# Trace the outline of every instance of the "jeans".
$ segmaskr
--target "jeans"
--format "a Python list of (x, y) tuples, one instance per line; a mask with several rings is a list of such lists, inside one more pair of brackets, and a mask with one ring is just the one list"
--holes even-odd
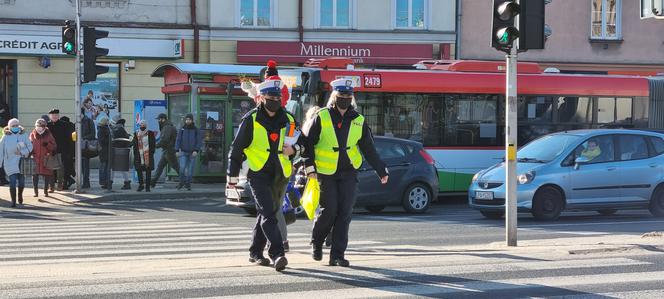
[(10, 188), (16, 188), (18, 184), (19, 189), (20, 188), (24, 188), (25, 184), (25, 177), (23, 174), (17, 173), (18, 174), (14, 174), (9, 177), (10, 184)]
[(90, 186), (90, 159), (88, 158), (82, 158), (82, 169), (83, 181), (82, 185), (87, 187)]
[(179, 174), (180, 180), (180, 184), (186, 185), (190, 185), (192, 181), (195, 157), (193, 157), (191, 153), (182, 152), (179, 157), (180, 172)]
[(105, 186), (110, 185), (110, 176), (111, 174), (110, 169), (110, 165), (109, 161), (100, 161), (99, 172), (99, 181), (100, 185)]

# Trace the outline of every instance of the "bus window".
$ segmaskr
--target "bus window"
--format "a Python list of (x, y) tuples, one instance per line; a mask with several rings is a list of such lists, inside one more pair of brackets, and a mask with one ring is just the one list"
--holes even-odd
[(355, 93), (355, 98), (358, 105), (358, 112), (362, 114), (365, 118), (365, 120), (374, 135), (383, 136), (385, 132), (383, 124), (384, 113), (383, 108), (384, 108), (383, 93)]
[(384, 96), (385, 108), (385, 124), (384, 122), (385, 131), (384, 135), (387, 136), (417, 141), (422, 142), (422, 115), (421, 111), (423, 106), (423, 96), (415, 94), (387, 94)]
[(498, 143), (497, 125), (498, 103), (498, 96), (494, 95), (473, 95), (464, 94), (460, 95), (445, 95), (445, 105), (446, 109), (444, 117), (443, 144), (449, 146), (465, 146), (472, 145), (493, 146)]
[(648, 125), (649, 115), (649, 97), (637, 97), (633, 99), (633, 123), (634, 127), (639, 128), (647, 128), (649, 124)]
[(558, 97), (558, 122), (563, 123), (588, 124), (592, 124), (593, 108), (593, 101), (587, 97)]

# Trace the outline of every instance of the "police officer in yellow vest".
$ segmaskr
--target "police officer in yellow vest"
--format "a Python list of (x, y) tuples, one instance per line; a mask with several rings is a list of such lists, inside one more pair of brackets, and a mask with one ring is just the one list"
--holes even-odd
[(286, 136), (294, 136), (297, 125), (292, 115), (281, 108), (281, 90), (283, 85), (280, 80), (266, 80), (257, 87), (260, 93), (259, 105), (244, 116), (231, 147), (227, 175), (227, 188), (233, 188), (238, 181), (238, 176), (244, 159), (247, 160), (250, 169), (247, 176), (256, 204), (257, 212), (257, 221), (253, 230), (249, 261), (253, 263), (266, 266), (270, 264), (270, 260), (266, 259), (263, 254), (267, 241), (270, 243), (268, 254), (278, 272), (284, 270), (288, 262), (285, 256), (282, 240), (277, 221), (276, 213), (281, 213), (281, 205), (287, 184), (292, 172), (292, 166), (290, 158), (302, 151), (304, 147), (304, 138), (299, 138), (295, 144), (290, 145), (284, 143)]
[(338, 79), (330, 83), (333, 90), (328, 101), (327, 107), (320, 110), (317, 117), (312, 122), (308, 132), (305, 158), (306, 171), (309, 177), (317, 176), (321, 186), (320, 203), (320, 212), (315, 221), (312, 235), (313, 259), (319, 261), (323, 259), (322, 246), (325, 239), (332, 229), (332, 242), (329, 265), (336, 266), (349, 267), (349, 262), (344, 255), (347, 248), (349, 227), (355, 200), (355, 194), (357, 182), (357, 171), (362, 163), (362, 154), (376, 171), (382, 183), (386, 184), (388, 180), (388, 172), (384, 163), (377, 154), (374, 144), (372, 134), (363, 116), (355, 110), (356, 105), (354, 100), (352, 80)]

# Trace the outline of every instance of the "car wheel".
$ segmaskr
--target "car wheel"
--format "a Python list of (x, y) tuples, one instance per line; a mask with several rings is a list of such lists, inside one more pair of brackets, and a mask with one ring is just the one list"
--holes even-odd
[(255, 208), (243, 208), (247, 214), (251, 215), (252, 216), (256, 216), (257, 214), (257, 212)]
[(486, 218), (491, 219), (500, 219), (504, 216), (505, 212), (499, 211), (501, 212), (493, 211), (480, 211), (482, 215)]
[(602, 209), (597, 211), (600, 215), (609, 216), (616, 214), (617, 210), (615, 209)]
[(404, 208), (407, 212), (414, 213), (423, 213), (429, 208), (432, 198), (432, 194), (428, 187), (421, 183), (415, 183), (406, 188), (402, 202)]
[(371, 213), (378, 213), (384, 210), (385, 206), (366, 206), (365, 209)]
[(557, 189), (550, 186), (546, 186), (537, 191), (534, 197), (532, 207), (532, 213), (535, 218), (539, 220), (554, 220), (558, 218), (564, 208), (564, 201), (562, 193)]
[(649, 210), (653, 216), (658, 217), (664, 217), (664, 186), (659, 186), (654, 191), (651, 199), (650, 204)]

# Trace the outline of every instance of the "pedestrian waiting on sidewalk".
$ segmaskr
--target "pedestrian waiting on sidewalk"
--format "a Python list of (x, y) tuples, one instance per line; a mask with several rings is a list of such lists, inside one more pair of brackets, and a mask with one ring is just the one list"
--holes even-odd
[(97, 131), (98, 139), (101, 149), (99, 155), (100, 164), (99, 167), (99, 182), (102, 189), (108, 189), (111, 184), (112, 186), (111, 179), (110, 167), (111, 149), (112, 151), (111, 142), (111, 130), (109, 125), (109, 121), (108, 117), (104, 115), (98, 118), (98, 126)]
[(176, 144), (178, 131), (169, 119), (165, 113), (160, 113), (156, 119), (158, 120), (160, 128), (160, 137), (159, 141), (156, 145), (156, 148), (162, 148), (162, 154), (157, 166), (155, 173), (150, 183), (151, 187), (155, 187), (157, 182), (158, 181), (167, 165), (175, 170), (179, 175), (180, 169), (175, 147)]
[(34, 192), (34, 196), (38, 198), (39, 178), (41, 175), (44, 179), (44, 196), (49, 197), (48, 188), (51, 182), (54, 178), (52, 169), (47, 168), (46, 162), (48, 158), (55, 157), (57, 148), (55, 140), (52, 134), (47, 127), (47, 122), (42, 119), (37, 119), (35, 123), (35, 128), (30, 135), (29, 138), (33, 145), (32, 155), (35, 167), (32, 179)]
[(8, 122), (8, 126), (4, 128), (4, 135), (0, 141), (0, 152), (1, 162), (10, 181), (10, 195), (12, 202), (12, 207), (16, 207), (17, 195), (19, 205), (23, 205), (23, 192), (25, 185), (25, 178), (20, 166), (21, 160), (29, 157), (32, 150), (32, 144), (25, 132), (18, 119), (14, 118)]
[[(112, 148), (113, 154), (111, 155), (112, 159), (111, 167), (113, 171), (108, 188), (110, 191), (112, 188), (113, 180), (115, 176), (119, 174), (123, 180), (123, 185), (120, 190), (131, 190), (131, 180), (129, 168), (129, 149), (132, 145), (131, 141), (131, 137), (125, 128), (126, 119), (121, 119), (118, 114), (115, 119), (115, 123), (112, 127)], [(126, 156), (116, 154), (117, 149), (126, 149)]]
[(138, 177), (139, 183), (138, 192), (143, 191), (144, 187), (146, 192), (150, 192), (151, 172), (154, 167), (154, 155), (156, 147), (154, 132), (148, 130), (146, 121), (142, 120), (139, 125), (139, 130), (136, 131), (134, 135), (133, 144), (134, 164)]
[(193, 114), (186, 114), (183, 127), (179, 130), (176, 141), (176, 149), (179, 157), (180, 173), (180, 181), (177, 187), (178, 190), (184, 187), (190, 191), (191, 187), (193, 172), (196, 158), (200, 152), (202, 140), (201, 141), (202, 134), (195, 124)]

